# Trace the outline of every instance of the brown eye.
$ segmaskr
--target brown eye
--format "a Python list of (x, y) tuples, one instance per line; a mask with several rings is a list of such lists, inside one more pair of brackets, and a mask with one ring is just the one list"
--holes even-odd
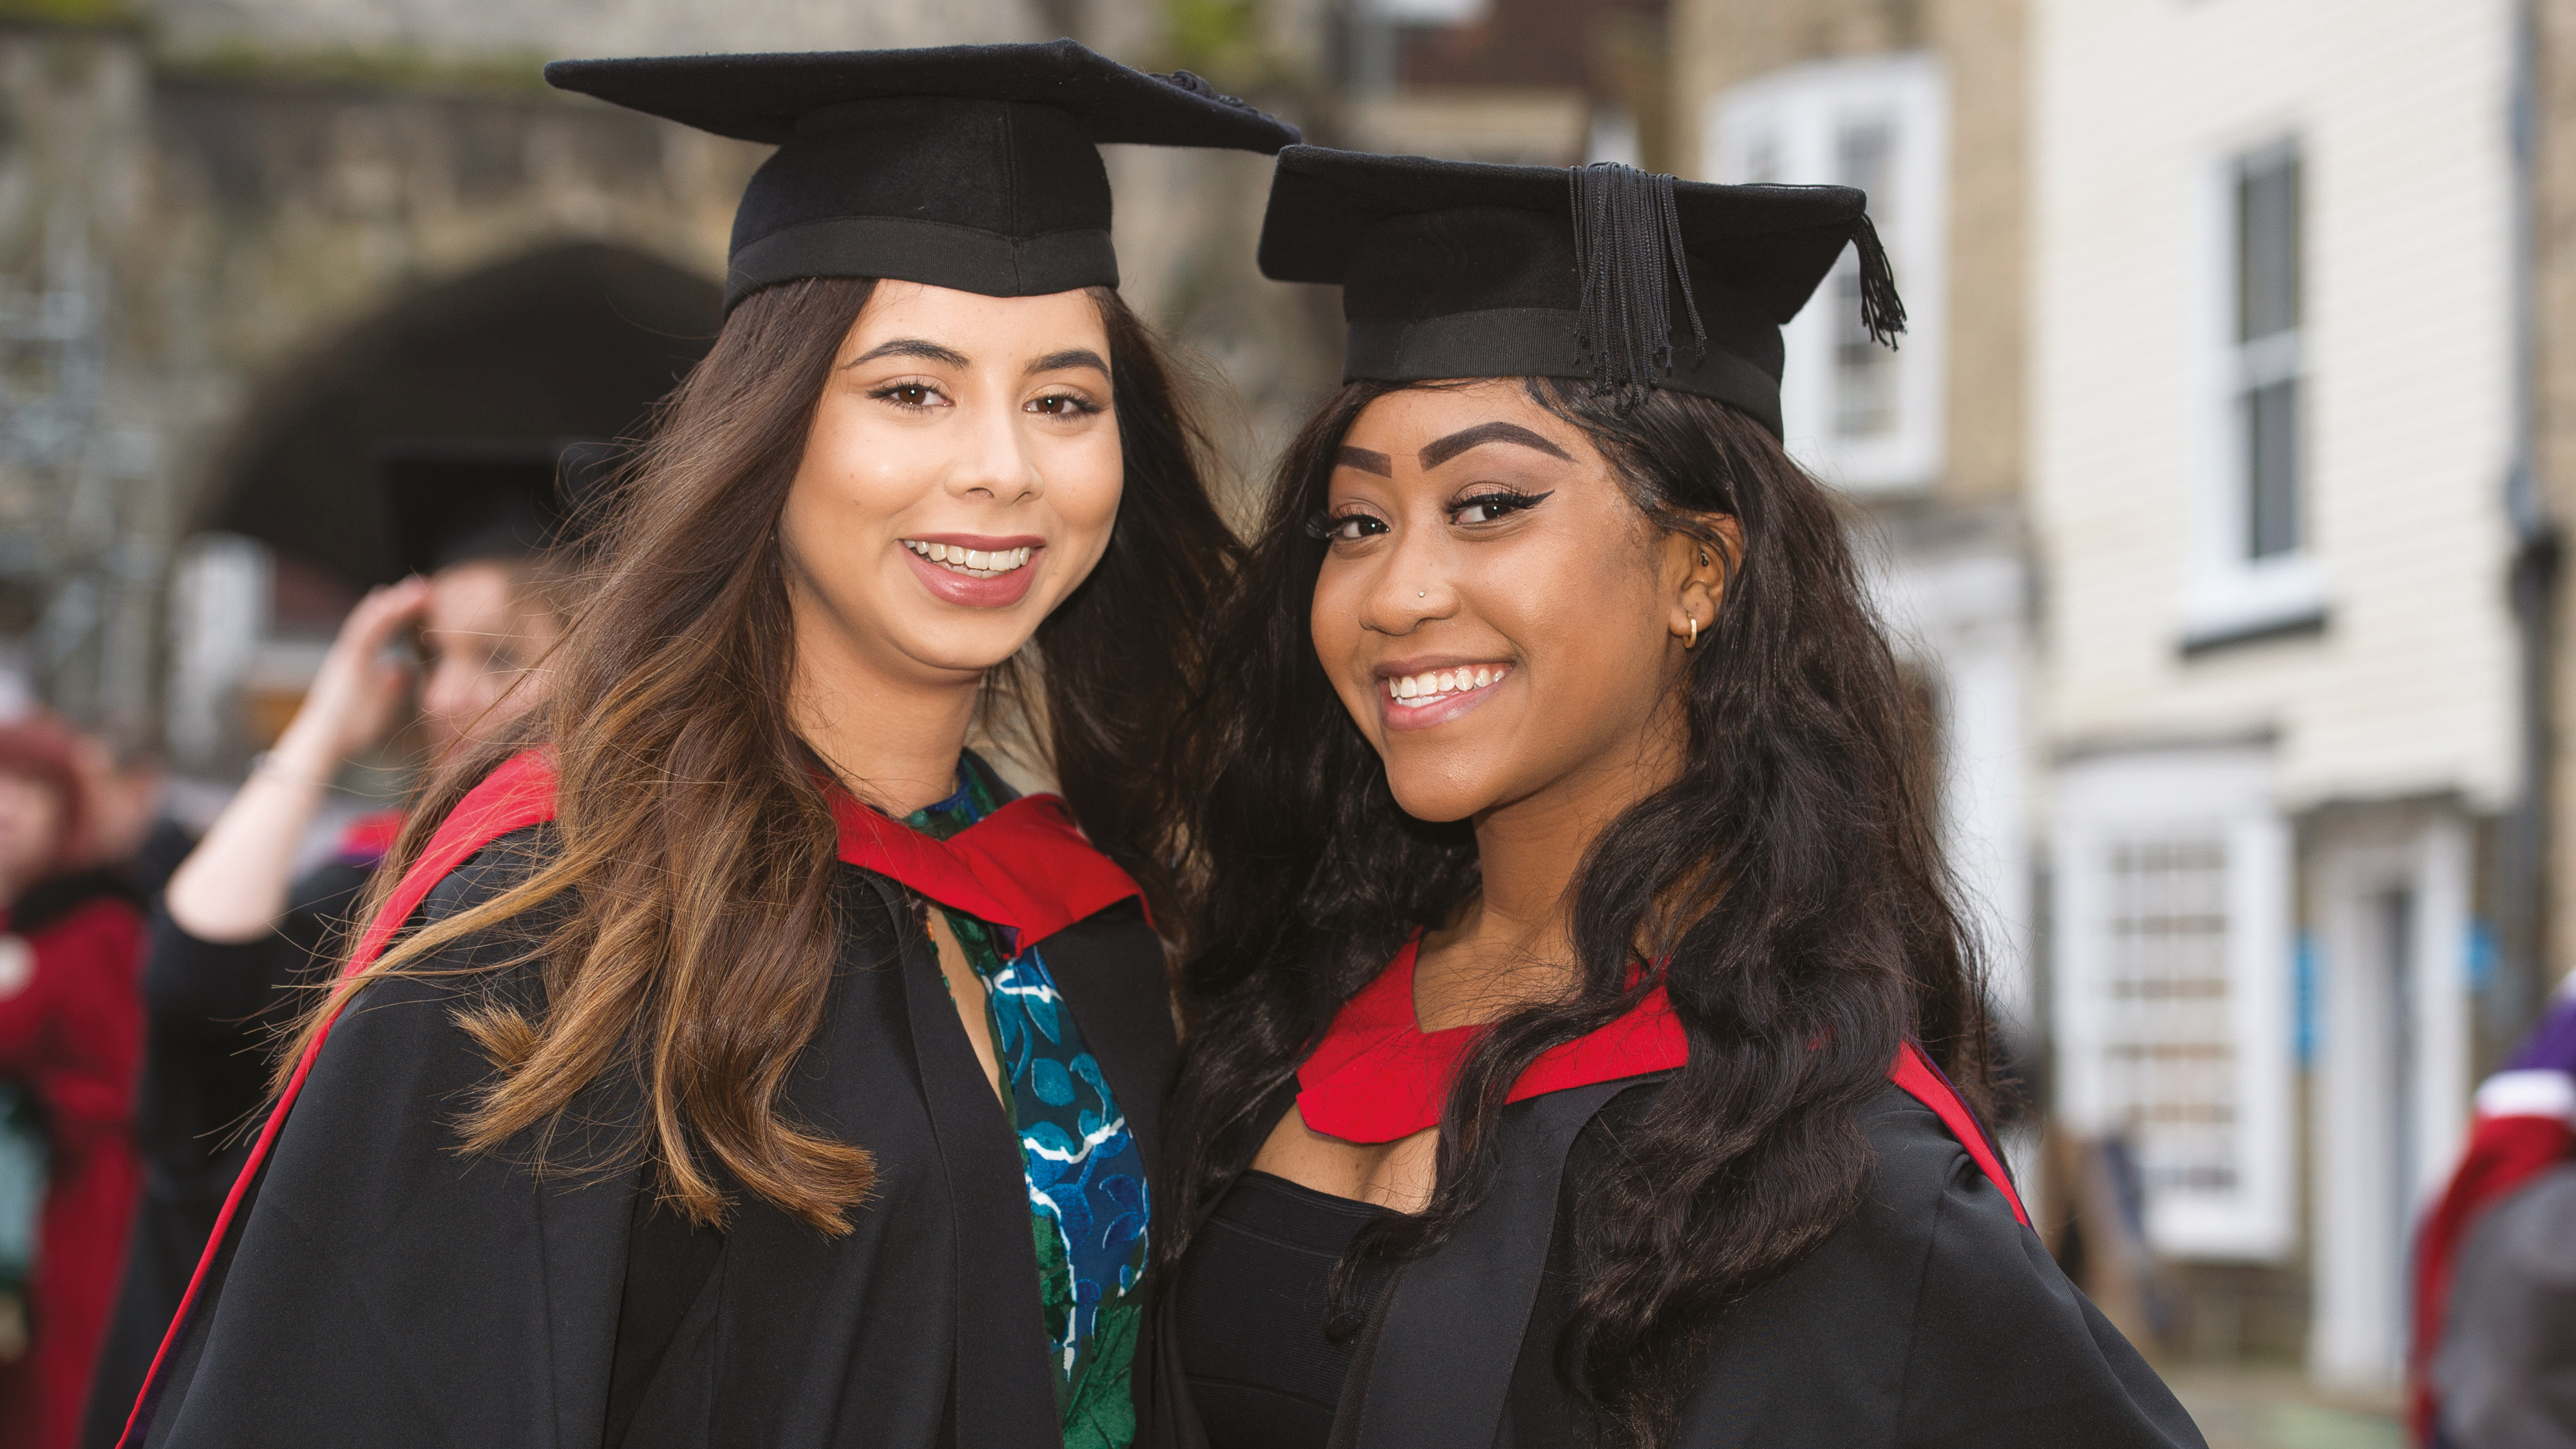
[(1332, 543), (1348, 543), (1387, 533), (1390, 528), (1385, 521), (1368, 514), (1354, 513), (1316, 518), (1307, 525), (1308, 536)]
[(923, 410), (943, 399), (935, 387), (925, 382), (914, 381), (894, 383), (877, 389), (869, 395), (875, 399), (888, 402), (899, 408), (909, 410)]
[(1512, 491), (1477, 495), (1461, 502), (1449, 510), (1452, 523), (1472, 525), (1496, 522), (1513, 514), (1533, 508), (1551, 495), (1547, 492), (1533, 495)]

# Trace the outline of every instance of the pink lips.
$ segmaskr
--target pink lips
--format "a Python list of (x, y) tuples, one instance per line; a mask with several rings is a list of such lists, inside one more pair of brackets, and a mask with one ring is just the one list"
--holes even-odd
[(963, 607), (994, 609), (1014, 606), (1028, 595), (1046, 540), (1036, 536), (990, 536), (959, 534), (915, 535), (917, 541), (991, 553), (1026, 547), (1034, 550), (1029, 563), (989, 578), (978, 578), (956, 571), (921, 556), (908, 547), (901, 548), (905, 560), (929, 592), (941, 601)]

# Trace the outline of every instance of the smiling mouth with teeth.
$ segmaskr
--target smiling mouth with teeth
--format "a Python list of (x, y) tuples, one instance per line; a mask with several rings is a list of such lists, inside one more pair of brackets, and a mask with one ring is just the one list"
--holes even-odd
[(1495, 684), (1508, 674), (1510, 665), (1482, 664), (1432, 671), (1386, 679), (1383, 684), (1391, 700), (1400, 705), (1419, 708), (1441, 703)]
[(1026, 546), (992, 551), (974, 550), (955, 545), (903, 539), (904, 546), (924, 558), (948, 569), (974, 578), (993, 578), (1028, 565), (1034, 549)]

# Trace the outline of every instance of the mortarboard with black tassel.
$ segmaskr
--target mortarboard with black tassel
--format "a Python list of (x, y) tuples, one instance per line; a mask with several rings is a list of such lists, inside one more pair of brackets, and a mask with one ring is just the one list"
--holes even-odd
[(1887, 259), (1858, 190), (1828, 186), (1734, 186), (1694, 183), (1611, 163), (1563, 169), (1383, 156), (1295, 145), (1280, 154), (1260, 244), (1260, 268), (1273, 279), (1341, 285), (1348, 324), (1345, 380), (1424, 381), (1472, 377), (1543, 376), (1583, 379), (1631, 404), (1656, 386), (1731, 403), (1780, 434), (1781, 327), (1798, 313), (1849, 246), (1859, 250), (1863, 325), (1890, 347), (1906, 322)]

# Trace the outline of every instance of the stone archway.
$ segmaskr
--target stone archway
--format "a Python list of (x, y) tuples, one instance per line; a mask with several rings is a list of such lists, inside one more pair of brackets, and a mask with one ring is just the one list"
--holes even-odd
[(637, 431), (650, 407), (708, 350), (721, 317), (719, 284), (628, 248), (587, 242), (552, 246), (414, 291), (275, 374), (261, 386), (218, 457), (193, 524), (259, 539), (279, 554), (361, 588), (400, 574), (380, 507), (373, 460), (379, 443), (394, 438), (457, 437), (532, 439), (627, 436)]

